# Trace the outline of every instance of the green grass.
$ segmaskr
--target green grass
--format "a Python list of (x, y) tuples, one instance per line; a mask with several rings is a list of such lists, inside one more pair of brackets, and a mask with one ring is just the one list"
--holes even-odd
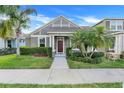
[(68, 63), (70, 68), (75, 69), (88, 68), (124, 68), (124, 60), (115, 60), (117, 61), (104, 60), (104, 62), (97, 64), (84, 63), (84, 62), (73, 61), (69, 59), (68, 58)]
[(14, 55), (10, 55), (0, 56), (0, 69), (41, 69), (42, 68), (43, 69), (50, 68), (52, 61), (52, 59), (47, 57), (40, 57), (26, 56), (17, 56), (13, 54)]
[(122, 83), (96, 83), (94, 84), (78, 84), (72, 85), (70, 84), (66, 85), (68, 84), (58, 85), (45, 85), (31, 84), (0, 84), (0, 88), (122, 88)]

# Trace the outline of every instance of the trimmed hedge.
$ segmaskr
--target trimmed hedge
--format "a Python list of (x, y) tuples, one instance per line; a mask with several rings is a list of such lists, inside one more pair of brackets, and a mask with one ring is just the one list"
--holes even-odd
[(38, 47), (36, 48), (20, 48), (20, 54), (23, 55), (36, 55), (34, 54), (45, 55), (51, 57), (52, 57), (52, 48), (46, 47)]

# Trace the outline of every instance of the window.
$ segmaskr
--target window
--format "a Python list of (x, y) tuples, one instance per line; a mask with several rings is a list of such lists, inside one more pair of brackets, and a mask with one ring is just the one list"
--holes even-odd
[(123, 23), (124, 22), (120, 21), (115, 22), (117, 23), (117, 30), (123, 30)]
[(45, 47), (45, 38), (41, 38), (43, 39), (40, 39), (40, 47)]
[(123, 21), (110, 21), (110, 29), (114, 31), (122, 31), (123, 29)]
[(110, 29), (112, 30), (116, 30), (116, 21), (111, 21), (110, 25), (111, 25)]
[(7, 41), (7, 45), (10, 49), (12, 47), (11, 42), (11, 40), (9, 40)]

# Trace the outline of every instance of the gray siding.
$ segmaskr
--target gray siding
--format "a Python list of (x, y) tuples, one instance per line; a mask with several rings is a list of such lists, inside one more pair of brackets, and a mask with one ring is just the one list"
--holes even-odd
[(46, 38), (46, 47), (50, 47), (50, 44), (49, 39), (51, 38), (47, 37)]
[(31, 47), (31, 38), (27, 38), (25, 39), (26, 45), (26, 46)]
[(38, 38), (36, 37), (31, 37), (31, 47), (38, 47)]

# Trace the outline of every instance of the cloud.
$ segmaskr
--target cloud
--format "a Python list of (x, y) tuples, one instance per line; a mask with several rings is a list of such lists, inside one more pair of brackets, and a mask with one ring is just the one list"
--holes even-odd
[(34, 24), (36, 25), (33, 24), (29, 26), (31, 27), (27, 29), (22, 29), (22, 32), (27, 34), (34, 31), (42, 26), (41, 24)]
[(30, 15), (29, 18), (33, 21), (38, 21), (44, 23), (44, 24), (49, 22), (49, 21), (53, 19), (53, 18), (45, 16), (46, 15), (38, 14), (37, 16), (33, 15)]
[(29, 15), (29, 17), (31, 21), (30, 25), (29, 23), (30, 28), (21, 30), (24, 32), (22, 33), (29, 33), (36, 30), (37, 29), (41, 27), (45, 24), (52, 20), (54, 18), (50, 17), (40, 14), (36, 15), (38, 16), (33, 15)]
[(82, 16), (76, 16), (78, 19), (83, 20), (86, 24), (90, 24), (89, 25), (98, 23), (101, 19), (95, 18), (97, 17), (89, 16), (84, 16), (86, 17)]

